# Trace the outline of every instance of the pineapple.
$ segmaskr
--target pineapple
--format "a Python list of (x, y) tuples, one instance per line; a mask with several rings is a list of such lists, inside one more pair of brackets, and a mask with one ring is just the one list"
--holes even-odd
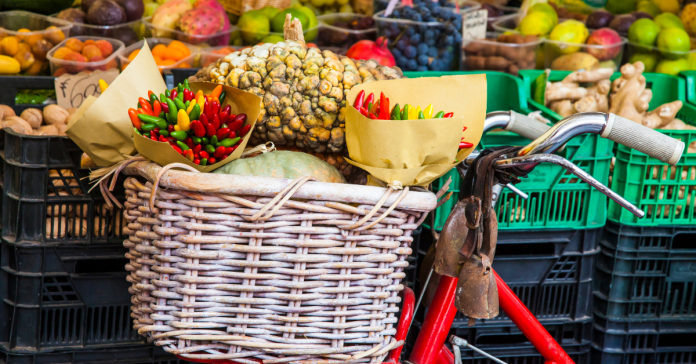
[(259, 144), (269, 141), (280, 147), (293, 148), (308, 152), (336, 155), (326, 160), (338, 161), (336, 167), (346, 175), (350, 174), (350, 168), (340, 165), (345, 161), (339, 156), (346, 155), (345, 136), (345, 121), (346, 95), (353, 86), (377, 80), (398, 79), (404, 76), (398, 67), (389, 68), (379, 65), (373, 61), (355, 60), (316, 48), (306, 48), (299, 20), (292, 22), (289, 14), (285, 22), (285, 42), (274, 44), (264, 44), (231, 53), (198, 72), (193, 79), (224, 84), (257, 94), (263, 98), (263, 108), (251, 137), (251, 145)]

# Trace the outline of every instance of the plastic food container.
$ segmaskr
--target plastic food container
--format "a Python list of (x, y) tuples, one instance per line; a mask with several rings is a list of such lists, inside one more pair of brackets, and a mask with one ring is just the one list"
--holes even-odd
[[(276, 43), (284, 40), (284, 35), (282, 32), (278, 33), (274, 32), (263, 32), (245, 31), (240, 29), (239, 31), (232, 35), (233, 40), (232, 44), (236, 46), (244, 45), (247, 46), (252, 46), (261, 43)], [(303, 34), (306, 42), (310, 43), (316, 40), (321, 25), (310, 29), (303, 30)], [(236, 36), (238, 32), (239, 37)]]
[[(118, 55), (122, 70), (126, 68), (131, 61), (128, 57), (133, 51), (141, 49), (146, 40), (151, 50), (159, 44), (163, 44), (167, 47), (174, 40), (166, 38), (147, 38), (125, 48), (122, 53)], [(157, 66), (161, 71), (174, 68), (191, 68), (195, 66), (195, 61), (198, 56), (199, 48), (195, 46), (182, 42), (189, 50), (191, 54), (188, 56), (170, 65), (162, 66)]]
[[(417, 22), (411, 20), (386, 18), (383, 11), (373, 15), (377, 26), (377, 37), (386, 37), (397, 64), (404, 71), (446, 71), (459, 70), (461, 58), (462, 39), (461, 22), (458, 30), (453, 23), (431, 22)], [(465, 13), (480, 8), (478, 3), (468, 1), (460, 3), (460, 13), (463, 17)], [(399, 6), (395, 10), (404, 8)]]
[(494, 16), (488, 15), (487, 22), (488, 22), (487, 31), (495, 31), (493, 24), (502, 18), (502, 17), (516, 14), (519, 10), (519, 8), (505, 6), (501, 6), (489, 5), (497, 9), (503, 15)]
[(150, 31), (144, 24), (141, 19), (116, 25), (107, 26), (93, 25), (81, 23), (72, 23), (71, 35), (76, 36), (92, 36), (119, 39), (126, 47), (138, 41), (151, 36)]
[(217, 47), (207, 48), (199, 52), (198, 63), (201, 67), (205, 67), (215, 62), (219, 59), (235, 51), (239, 51), (247, 48), (251, 48), (251, 46), (221, 46)]
[(151, 17), (141, 19), (146, 27), (149, 31), (152, 37), (157, 38), (164, 38), (175, 39), (188, 44), (196, 45), (202, 48), (221, 46), (226, 45), (230, 43), (231, 34), (238, 29), (234, 26), (227, 30), (218, 32), (211, 35), (190, 35), (178, 30), (173, 30), (155, 25), (150, 22)]
[(378, 32), (373, 20), (371, 28), (359, 30), (347, 29), (336, 25), (337, 23), (350, 24), (351, 22), (366, 21), (363, 19), (371, 19), (371, 17), (359, 14), (341, 13), (318, 16), (318, 20), (320, 25), (319, 32), (316, 43), (320, 48), (329, 47), (335, 47), (339, 49), (339, 53), (344, 53), (355, 43), (362, 40), (370, 40), (374, 41)]
[(611, 68), (617, 71), (621, 63), (624, 47), (627, 42), (622, 36), (622, 42), (610, 45), (595, 45), (571, 43), (547, 40), (543, 41), (544, 63), (544, 67), (556, 70), (574, 70), (594, 67), (594, 63), (598, 61), (600, 68)]
[[(119, 56), (125, 47), (123, 42), (119, 40), (107, 38), (84, 36), (77, 36), (68, 38), (56, 46), (48, 53), (47, 57), (50, 63), (51, 71), (51, 75), (55, 76), (59, 76), (65, 73), (71, 74), (75, 74), (82, 71), (107, 70), (113, 68), (119, 68)], [(112, 46), (113, 51), (110, 55), (101, 61), (93, 62), (78, 62), (69, 60), (59, 59), (54, 57), (55, 53), (66, 44), (69, 39), (77, 39), (83, 42), (87, 40), (92, 40), (97, 41), (101, 40), (109, 42)]]
[(518, 34), (505, 35), (507, 34), (488, 33), (486, 39), (472, 40), (464, 44), (462, 70), (472, 71), (487, 70), (505, 72), (515, 75), (521, 70), (528, 69), (535, 69), (537, 54), (543, 41), (541, 38), (530, 36), (525, 37)]
[[(53, 47), (68, 37), (72, 26), (70, 22), (24, 11), (9, 11), (0, 13), (0, 54), (13, 57), (19, 61), (22, 73), (32, 75), (43, 73), (48, 67), (47, 54)], [(18, 30), (29, 30), (22, 32)], [(46, 29), (50, 27), (56, 28)]]
[(685, 71), (691, 69), (687, 58), (691, 58), (690, 55), (696, 53), (696, 48), (686, 52), (667, 52), (661, 51), (656, 47), (650, 47), (628, 42), (625, 48), (625, 55), (624, 59), (628, 62), (633, 63), (637, 61), (642, 61), (645, 65), (645, 72), (652, 72), (670, 74), (675, 76), (681, 71)]

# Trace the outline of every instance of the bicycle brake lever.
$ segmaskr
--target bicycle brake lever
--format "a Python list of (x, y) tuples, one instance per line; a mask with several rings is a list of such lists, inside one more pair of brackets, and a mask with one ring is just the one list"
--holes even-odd
[(573, 163), (560, 156), (553, 154), (530, 154), (528, 155), (500, 160), (496, 162), (496, 166), (500, 168), (508, 168), (523, 165), (544, 163), (544, 162), (556, 164), (562, 167), (610, 198), (639, 218), (645, 217), (645, 212), (640, 209), (598, 181), (596, 179)]

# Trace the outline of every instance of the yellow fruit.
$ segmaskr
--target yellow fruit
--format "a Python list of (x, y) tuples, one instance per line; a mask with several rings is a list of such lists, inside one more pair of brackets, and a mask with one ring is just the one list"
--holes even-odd
[(19, 63), (20, 67), (22, 70), (26, 70), (30, 68), (33, 64), (35, 61), (35, 59), (33, 55), (30, 51), (19, 51), (14, 57)]
[(667, 12), (675, 14), (679, 14), (680, 9), (680, 5), (678, 0), (652, 0), (660, 9), (663, 12)]
[(19, 62), (13, 58), (8, 56), (0, 55), (0, 74), (12, 74), (19, 73), (21, 68)]
[(685, 6), (680, 16), (681, 21), (683, 22), (688, 33), (692, 35), (696, 35), (696, 3), (690, 3)]
[(19, 39), (14, 36), (4, 37), (0, 42), (0, 50), (3, 55), (14, 56), (19, 50)]
[(540, 36), (548, 34), (554, 27), (554, 22), (552, 18), (547, 14), (543, 12), (536, 12), (529, 14), (520, 22), (519, 26), (519, 30), (522, 35), (535, 35)]
[[(31, 30), (24, 28), (17, 30), (17, 33), (31, 33)], [(20, 40), (24, 40), (27, 36), (19, 34), (17, 34), (17, 36)]]

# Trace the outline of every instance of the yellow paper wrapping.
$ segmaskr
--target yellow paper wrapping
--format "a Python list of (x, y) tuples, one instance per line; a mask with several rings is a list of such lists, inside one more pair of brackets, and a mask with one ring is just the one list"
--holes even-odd
[[(165, 92), (166, 87), (146, 41), (140, 52), (126, 69), (116, 79), (98, 99), (91, 98), (86, 100), (70, 121), (66, 134), (100, 167), (110, 166), (123, 160), (137, 152), (156, 163), (163, 165), (174, 163), (183, 163), (193, 167), (202, 172), (209, 172), (239, 158), (243, 152), (251, 134), (251, 129), (240, 142), (236, 150), (227, 158), (213, 165), (205, 166), (196, 165), (175, 151), (168, 143), (156, 142), (141, 136), (134, 132), (127, 110), (136, 107), (139, 97), (148, 98), (149, 89), (157, 95)], [(227, 95), (222, 106), (230, 104), (233, 114), (247, 113), (247, 124), (252, 124), (252, 130), (261, 111), (262, 99), (256, 95), (230, 87), (222, 86)], [(193, 92), (201, 90), (208, 95), (217, 85), (213, 83), (197, 82), (190, 85)]]
[[(486, 76), (481, 75), (464, 75), (381, 81), (358, 85), (351, 89), (347, 96), (347, 101), (352, 105), (358, 93), (363, 89), (366, 96), (374, 92), (376, 101), (382, 91), (390, 100), (390, 109), (398, 102), (401, 108), (406, 104), (423, 109), (432, 103), (434, 112), (442, 111), (454, 113), (454, 117), (445, 119), (405, 120), (373, 120), (365, 117), (353, 107), (346, 108), (346, 141), (350, 157), (345, 159), (351, 164), (365, 170), (378, 180), (391, 184), (397, 181), (405, 186), (425, 186), (446, 173), (469, 155), (478, 144), (482, 135), (485, 118), (486, 102)], [(473, 147), (457, 151), (462, 136), (466, 142), (472, 143)]]
[(133, 126), (127, 114), (128, 108), (133, 108), (138, 102), (139, 97), (147, 97), (149, 89), (158, 94), (163, 93), (166, 88), (165, 84), (148, 46), (146, 41), (141, 51), (126, 70), (122, 72), (91, 106), (86, 109), (82, 117), (73, 119), (73, 123), (66, 129), (66, 134), (100, 167), (110, 166), (136, 153), (136, 149), (132, 140)]
[[(139, 135), (132, 131), (137, 151), (144, 157), (149, 159), (163, 166), (172, 163), (183, 163), (195, 168), (201, 172), (210, 172), (228, 163), (241, 157), (247, 144), (259, 115), (261, 111), (262, 101), (261, 97), (229, 86), (223, 86), (223, 90), (227, 93), (221, 109), (226, 105), (230, 105), (232, 114), (246, 113), (247, 117), (245, 125), (251, 125), (251, 129), (240, 141), (236, 150), (229, 156), (223, 160), (218, 162), (213, 165), (201, 166), (195, 164), (174, 150), (169, 143), (157, 142)], [(190, 87), (194, 94), (201, 89), (205, 95), (210, 94), (218, 84), (206, 82), (192, 82)]]

